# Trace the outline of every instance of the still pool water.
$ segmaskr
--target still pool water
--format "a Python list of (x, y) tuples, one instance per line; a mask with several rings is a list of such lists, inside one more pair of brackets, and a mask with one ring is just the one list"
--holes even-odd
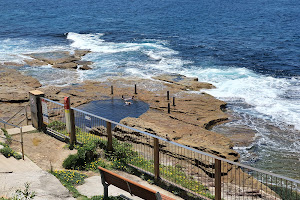
[(145, 102), (136, 100), (132, 100), (130, 105), (126, 105), (124, 100), (120, 99), (112, 99), (114, 98), (107, 100), (103, 100), (93, 101), (87, 104), (78, 107), (78, 109), (80, 109), (93, 114), (116, 122), (120, 122), (123, 118), (130, 117), (138, 117), (144, 113), (149, 109), (149, 105)]

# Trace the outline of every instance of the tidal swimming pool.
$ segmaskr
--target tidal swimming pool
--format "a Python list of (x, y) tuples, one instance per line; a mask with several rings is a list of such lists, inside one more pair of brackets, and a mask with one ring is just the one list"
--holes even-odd
[(149, 105), (143, 101), (135, 100), (128, 101), (132, 104), (128, 105), (127, 105), (124, 100), (120, 99), (112, 99), (114, 98), (107, 100), (101, 100), (93, 101), (87, 104), (82, 105), (76, 108), (93, 114), (113, 121), (118, 122), (124, 118), (129, 117), (133, 117), (137, 118), (138, 117), (144, 113), (149, 109)]

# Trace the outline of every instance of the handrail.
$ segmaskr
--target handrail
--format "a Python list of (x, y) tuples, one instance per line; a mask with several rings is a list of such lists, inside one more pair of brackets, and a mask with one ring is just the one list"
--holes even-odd
[(11, 124), (7, 122), (2, 119), (0, 119), (0, 122), (14, 127), (17, 128), (22, 128), (22, 127), (12, 124)]
[(23, 140), (23, 136), (22, 127), (17, 126), (6, 122), (4, 120), (0, 119), (0, 122), (6, 124), (20, 129), (20, 138), (21, 136), (20, 140), (21, 141), (19, 141), (12, 139), (14, 141), (20, 142), (21, 146), (22, 156), (23, 161), (24, 159), (24, 151), (23, 142), (24, 144)]
[[(27, 109), (30, 104), (28, 104), (23, 107), (17, 112), (7, 120), (5, 122), (7, 123), (13, 119), (14, 118), (20, 113), (24, 110), (25, 110), (25, 116), (22, 120), (21, 118), (21, 121), (17, 122), (17, 125), (20, 125), (26, 118), (27, 122), (26, 122), (28, 126), (28, 118)], [(4, 124), (4, 128), (6, 128), (5, 125), (7, 124)], [(2, 121), (4, 121), (3, 118)]]
[(17, 112), (11, 117), (5, 122), (8, 122), (12, 119), (24, 109), (26, 108), (24, 107)]

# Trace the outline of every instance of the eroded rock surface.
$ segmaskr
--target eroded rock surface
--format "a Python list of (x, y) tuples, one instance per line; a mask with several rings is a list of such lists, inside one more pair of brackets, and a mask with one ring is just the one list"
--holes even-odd
[(23, 75), (23, 74), (16, 70), (3, 67), (0, 66), (0, 89), (1, 87), (0, 94), (0, 102), (21, 102), (28, 101), (29, 96), (28, 93), (29, 91), (40, 87), (41, 85), (38, 80), (32, 77)]
[(198, 78), (196, 77), (187, 77), (183, 75), (177, 74), (170, 74), (172, 75), (166, 74), (168, 75), (162, 75), (154, 77), (152, 78), (171, 83), (175, 85), (180, 86), (181, 89), (186, 90), (194, 90), (207, 89), (211, 89), (216, 87), (212, 85), (213, 84), (202, 82), (198, 82)]
[(78, 69), (87, 70), (92, 68), (88, 66), (92, 64), (92, 62), (90, 61), (83, 61), (81, 60), (83, 56), (91, 52), (88, 50), (75, 50), (73, 55), (67, 51), (57, 51), (51, 52), (37, 53), (25, 54), (33, 59), (27, 59), (23, 61), (28, 65), (33, 66), (39, 66), (51, 64), (54, 68), (67, 69), (77, 69), (79, 65), (80, 66), (82, 66)]

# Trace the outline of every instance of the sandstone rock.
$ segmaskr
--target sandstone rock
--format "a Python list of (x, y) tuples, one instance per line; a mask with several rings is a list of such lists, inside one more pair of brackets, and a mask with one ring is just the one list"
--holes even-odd
[(75, 61), (75, 63), (77, 63), (79, 65), (90, 65), (94, 62), (90, 61), (86, 61), (80, 60), (79, 61)]
[(23, 66), (23, 64), (14, 62), (4, 62), (4, 65), (7, 66), (14, 66), (19, 67)]
[(87, 54), (91, 52), (90, 50), (75, 50), (74, 52), (74, 56), (78, 58), (80, 58)]
[(54, 63), (53, 68), (68, 69), (77, 69), (77, 64), (72, 62), (68, 62), (70, 63), (63, 63), (55, 64)]
[(41, 66), (49, 64), (48, 63), (35, 59), (28, 59), (23, 61), (25, 62), (25, 63), (30, 66)]
[(93, 69), (87, 65), (82, 65), (84, 66), (79, 67), (79, 69), (84, 70), (88, 70)]
[(76, 58), (75, 56), (69, 55), (71, 54), (67, 51), (55, 51), (57, 52), (52, 52), (38, 53), (26, 54), (29, 56), (33, 58), (47, 63), (52, 65), (56, 64), (65, 63), (69, 63), (71, 62), (80, 60), (80, 58)]
[(194, 77), (187, 77), (183, 75), (177, 74), (172, 74), (170, 75), (162, 75), (154, 77), (152, 78), (159, 80), (165, 81), (166, 82), (171, 83), (175, 85), (181, 86), (181, 89), (190, 90), (210, 89), (215, 88), (211, 83), (198, 82), (198, 78)]
[(17, 70), (5, 68), (6, 67), (0, 67), (0, 84), (1, 88), (0, 93), (0, 101), (5, 102), (21, 102), (28, 101), (29, 95), (28, 97), (28, 93), (31, 89), (32, 90), (41, 86), (41, 85), (38, 80), (32, 77), (24, 75), (17, 71)]

